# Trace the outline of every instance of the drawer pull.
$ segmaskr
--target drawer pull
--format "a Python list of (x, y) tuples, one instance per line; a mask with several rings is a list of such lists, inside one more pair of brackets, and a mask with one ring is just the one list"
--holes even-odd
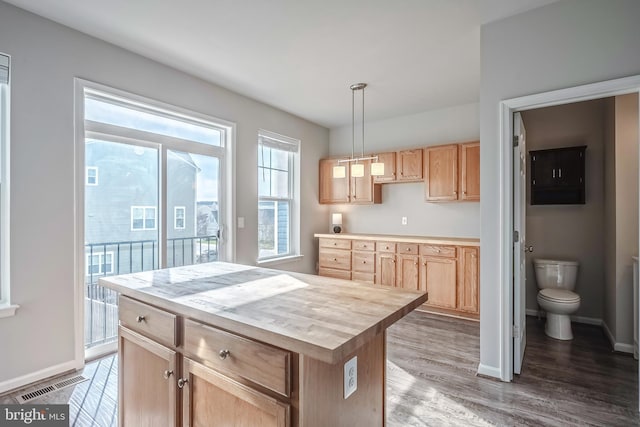
[(183, 389), (186, 384), (188, 383), (188, 379), (186, 378), (180, 378), (177, 382), (177, 384), (178, 388)]
[(412, 250), (410, 249), (412, 248), (408, 247), (405, 249), (409, 252)]
[(165, 370), (163, 374), (164, 379), (168, 380), (170, 377), (174, 372), (171, 370)]
[(337, 246), (337, 242), (334, 242), (334, 246)]
[(362, 263), (365, 264), (366, 264), (366, 261), (363, 260)]
[(140, 323), (146, 320), (146, 317), (141, 315), (139, 315), (136, 317), (136, 321), (139, 323)]
[(333, 258), (333, 261), (337, 262), (338, 261), (337, 258)]
[(219, 354), (219, 358), (222, 360), (224, 360), (230, 355), (230, 351), (227, 349), (222, 349), (224, 350), (220, 350)]
[(440, 253), (441, 253), (441, 249), (437, 249), (437, 252)]

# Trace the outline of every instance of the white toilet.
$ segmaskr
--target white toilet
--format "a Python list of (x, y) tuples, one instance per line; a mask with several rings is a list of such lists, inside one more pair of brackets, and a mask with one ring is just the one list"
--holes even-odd
[(580, 303), (580, 296), (574, 292), (579, 262), (543, 259), (534, 259), (533, 261), (537, 285), (540, 290), (537, 296), (538, 304), (547, 314), (545, 329), (546, 335), (559, 340), (573, 340), (570, 315), (578, 310)]

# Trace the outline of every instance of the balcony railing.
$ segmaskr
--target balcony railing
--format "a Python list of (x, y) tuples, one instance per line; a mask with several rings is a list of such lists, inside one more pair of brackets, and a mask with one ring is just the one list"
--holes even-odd
[[(85, 284), (86, 288), (85, 299), (85, 348), (89, 348), (97, 345), (115, 341), (117, 337), (118, 314), (117, 303), (117, 292), (98, 285), (98, 279), (103, 277), (158, 269), (158, 240), (152, 240), (129, 241), (94, 243), (85, 245)], [(174, 267), (214, 261), (218, 260), (218, 240), (216, 235), (208, 236), (186, 237), (167, 239), (167, 267)]]

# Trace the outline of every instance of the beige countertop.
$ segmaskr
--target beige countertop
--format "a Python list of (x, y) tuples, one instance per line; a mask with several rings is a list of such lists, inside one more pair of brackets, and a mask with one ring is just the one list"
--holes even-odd
[(332, 278), (226, 263), (217, 262), (101, 278), (99, 284), (135, 299), (192, 319), (329, 363), (336, 363), (427, 300), (425, 292), (370, 285)]
[(326, 234), (318, 233), (313, 236), (319, 238), (345, 239), (352, 240), (384, 241), (387, 242), (413, 243), (422, 244), (438, 244), (464, 246), (480, 246), (480, 239), (476, 238), (435, 237), (429, 236), (412, 236), (390, 235), (346, 233), (333, 234), (329, 233)]

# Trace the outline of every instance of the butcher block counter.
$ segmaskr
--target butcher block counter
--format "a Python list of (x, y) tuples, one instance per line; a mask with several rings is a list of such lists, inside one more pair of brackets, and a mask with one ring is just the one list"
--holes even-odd
[(385, 398), (386, 328), (426, 301), (426, 293), (355, 283), (345, 280), (225, 263), (208, 263), (197, 265), (101, 278), (100, 285), (119, 291), (119, 413), (121, 426), (155, 425), (190, 426), (244, 425), (259, 426), (380, 426), (385, 424), (384, 406)]

